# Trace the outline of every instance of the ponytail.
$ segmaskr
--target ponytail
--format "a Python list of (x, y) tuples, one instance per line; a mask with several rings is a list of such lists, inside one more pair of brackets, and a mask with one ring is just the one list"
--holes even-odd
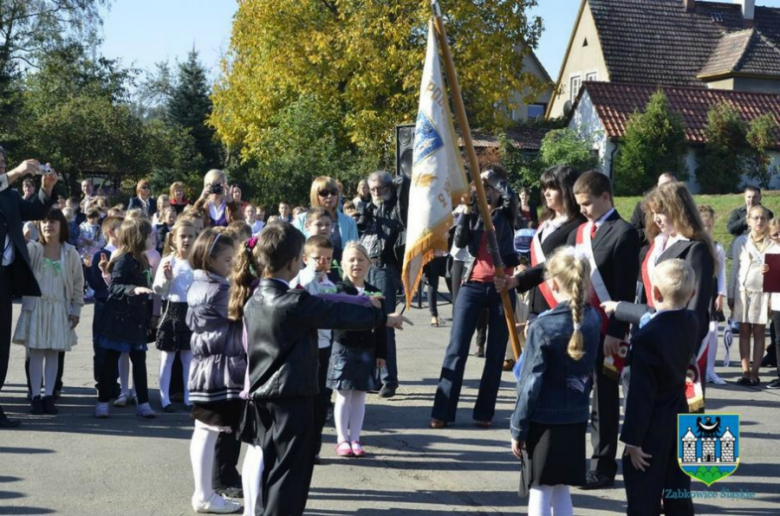
[(567, 353), (569, 357), (576, 361), (582, 359), (585, 353), (584, 348), (584, 341), (581, 329), (581, 326), (586, 304), (586, 294), (588, 283), (583, 260), (575, 259), (572, 265), (572, 272), (575, 277), (571, 285), (571, 306), (573, 326), (573, 332), (567, 348)]
[(245, 304), (252, 295), (252, 285), (258, 278), (258, 271), (260, 271), (255, 253), (257, 239), (253, 237), (240, 246), (237, 259), (232, 276), (232, 282), (228, 310), (228, 316), (230, 320), (238, 321), (243, 318)]

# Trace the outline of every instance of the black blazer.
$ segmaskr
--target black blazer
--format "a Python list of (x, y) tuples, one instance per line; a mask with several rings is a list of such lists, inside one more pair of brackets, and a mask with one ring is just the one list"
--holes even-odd
[[(385, 326), (380, 326), (375, 328), (366, 330), (344, 330), (338, 329), (333, 331), (333, 340), (346, 347), (371, 348), (375, 349), (375, 357), (385, 359), (387, 355), (387, 332)], [(336, 286), (338, 292), (358, 296), (358, 290), (349, 279), (345, 279)], [(381, 293), (381, 290), (366, 282), (364, 287), (366, 292)]]
[[(530, 313), (534, 314), (540, 314), (550, 308), (543, 296), (539, 287), (544, 280), (545, 267), (544, 263), (533, 266), (516, 275), (518, 282), (517, 290), (522, 293), (532, 289), (529, 298)], [(586, 222), (586, 218), (579, 212), (572, 220), (568, 221), (551, 233), (547, 237), (541, 244), (545, 257), (550, 257), (559, 247), (566, 246), (571, 234), (576, 234), (577, 228), (582, 224)]]
[(700, 330), (696, 315), (689, 310), (661, 312), (634, 335), (627, 363), (631, 366), (629, 387), (624, 420), (620, 440), (628, 445), (641, 446), (653, 441), (662, 442), (670, 440), (658, 438), (676, 430), (677, 414), (689, 412), (685, 392), (685, 383), (688, 366), (698, 344), (694, 337)]
[(124, 253), (116, 258), (112, 267), (110, 282), (108, 288), (108, 296), (103, 314), (100, 335), (110, 339), (129, 343), (142, 344), (146, 342), (151, 316), (151, 297), (147, 294), (129, 296), (129, 291), (137, 286), (146, 287), (151, 287), (150, 282), (149, 269), (143, 269), (141, 264), (129, 253)]
[[(665, 250), (659, 257), (658, 263), (672, 259), (681, 259), (690, 264), (696, 276), (695, 281), (695, 294), (686, 307), (695, 313), (699, 321), (699, 343), (701, 343), (709, 330), (710, 313), (714, 292), (715, 263), (706, 243), (699, 241), (678, 241)], [(647, 296), (652, 294), (645, 292), (643, 284), (638, 291), (638, 303), (620, 303), (616, 310), (615, 317), (622, 321), (636, 324), (644, 314), (650, 312), (651, 308), (647, 304)]]
[[(128, 206), (128, 211), (132, 209), (143, 209), (144, 205), (141, 199), (137, 197), (134, 197), (130, 199)], [(156, 200), (153, 196), (148, 199), (149, 205), (148, 217), (151, 219), (156, 212)]]
[[(616, 210), (604, 221), (597, 232), (592, 244), (595, 261), (611, 300), (632, 302), (636, 296), (636, 283), (639, 269), (638, 256), (640, 247), (637, 232), (629, 223), (623, 220)], [(609, 319), (607, 330), (607, 335), (620, 339), (624, 339), (628, 329), (628, 323), (618, 320), (613, 314)], [(576, 231), (569, 234), (568, 245), (576, 245)]]
[(9, 236), (14, 249), (15, 257), (11, 265), (11, 270), (8, 276), (11, 280), (10, 290), (11, 296), (41, 296), (40, 289), (31, 268), (29, 255), (23, 233), (23, 222), (31, 220), (39, 220), (45, 217), (55, 200), (55, 196), (48, 198), (42, 189), (29, 201), (24, 200), (15, 189), (7, 187), (0, 190), (0, 260), (2, 260), (2, 249), (5, 245), (6, 236)]

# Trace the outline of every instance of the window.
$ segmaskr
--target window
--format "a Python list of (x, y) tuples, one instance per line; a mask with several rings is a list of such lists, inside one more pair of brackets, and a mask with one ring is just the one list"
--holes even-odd
[(581, 85), (582, 81), (581, 80), (581, 76), (577, 75), (571, 77), (570, 84), (570, 102), (574, 102), (579, 92)]
[(544, 117), (546, 111), (547, 105), (542, 103), (537, 103), (528, 105), (528, 119), (540, 119)]
[(597, 81), (598, 79), (598, 73), (596, 72), (591, 72), (586, 75), (586, 81)]

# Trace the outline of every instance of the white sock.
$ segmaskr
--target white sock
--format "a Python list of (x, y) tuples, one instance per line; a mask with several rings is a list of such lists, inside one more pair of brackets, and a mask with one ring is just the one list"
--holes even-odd
[(170, 404), (169, 392), (171, 379), (172, 369), (176, 353), (172, 352), (161, 351), (161, 356), (159, 374), (159, 382), (160, 398), (162, 406), (165, 407)]
[(190, 395), (188, 385), (189, 373), (192, 360), (192, 351), (180, 351), (179, 354), (182, 366), (182, 372), (184, 395), (184, 404), (189, 406), (190, 402), (189, 395)]
[(352, 395), (351, 400), (349, 416), (349, 435), (352, 442), (360, 440), (360, 432), (361, 434), (365, 414), (366, 392), (360, 391), (352, 391)]
[(718, 329), (716, 320), (710, 322), (708, 337), (707, 362), (707, 378), (715, 374), (715, 363), (718, 346)]
[(552, 494), (551, 498), (552, 512), (554, 516), (573, 516), (573, 505), (568, 485), (556, 485), (552, 487)]
[(35, 397), (40, 396), (40, 392), (43, 384), (44, 351), (36, 349), (29, 349), (29, 372), (32, 396)]
[(353, 391), (349, 390), (336, 390), (336, 399), (334, 409), (334, 420), (337, 432), (338, 443), (346, 442), (350, 442), (349, 421), (350, 417), (351, 401)]
[(260, 492), (263, 470), (264, 470), (263, 453), (262, 447), (250, 445), (247, 448), (242, 469), (242, 484), (244, 496), (244, 516), (255, 516)]
[(552, 486), (540, 485), (539, 486), (531, 485), (529, 493), (528, 512), (528, 516), (552, 516), (551, 498), (552, 496)]
[(118, 373), (121, 389), (121, 394), (130, 397), (129, 380), (130, 364), (129, 353), (121, 353), (120, 357), (118, 361)]
[(195, 488), (193, 496), (193, 501), (203, 502), (209, 500), (214, 493), (212, 485), (212, 473), (215, 455), (215, 445), (219, 433), (203, 428), (196, 420), (190, 447), (190, 456), (193, 472)]
[(59, 363), (59, 352), (55, 350), (46, 350), (43, 352), (44, 358), (44, 382), (45, 396), (52, 396), (55, 388)]

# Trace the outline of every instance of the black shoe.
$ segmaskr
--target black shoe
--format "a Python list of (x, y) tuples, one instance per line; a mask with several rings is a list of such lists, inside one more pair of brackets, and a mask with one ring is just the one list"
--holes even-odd
[(777, 378), (773, 380), (768, 384), (767, 385), (767, 389), (780, 389), (780, 378)]
[(173, 405), (172, 404), (168, 404), (162, 408), (163, 412), (168, 413), (175, 413), (176, 411)]
[(35, 396), (31, 401), (31, 408), (30, 413), (34, 415), (42, 415), (45, 413), (43, 404), (42, 400), (40, 396)]
[(761, 363), (761, 367), (777, 367), (777, 358), (769, 355), (765, 355), (762, 360)]
[(184, 401), (184, 397), (183, 393), (174, 393), (170, 395), (171, 402), (181, 403)]
[(20, 427), (21, 421), (8, 418), (0, 406), (0, 428), (7, 428), (7, 429)]
[(601, 474), (592, 471), (587, 473), (586, 482), (583, 486), (579, 486), (581, 490), (593, 490), (611, 487), (614, 485), (614, 479), (610, 478), (605, 475)]
[(750, 381), (749, 377), (745, 376), (743, 376), (735, 382), (737, 385), (748, 386), (750, 385)]
[(59, 400), (61, 396), (61, 389), (55, 389), (53, 393), (53, 399), (55, 400)]
[(395, 396), (396, 394), (397, 387), (390, 386), (386, 385), (383, 385), (379, 392), (379, 396), (383, 398), (391, 398)]
[(45, 396), (42, 400), (43, 409), (46, 414), (54, 415), (58, 415), (58, 410), (55, 405), (53, 396)]
[(244, 499), (242, 488), (233, 486), (229, 487), (226, 487), (215, 490), (217, 494), (225, 498), (238, 499)]

